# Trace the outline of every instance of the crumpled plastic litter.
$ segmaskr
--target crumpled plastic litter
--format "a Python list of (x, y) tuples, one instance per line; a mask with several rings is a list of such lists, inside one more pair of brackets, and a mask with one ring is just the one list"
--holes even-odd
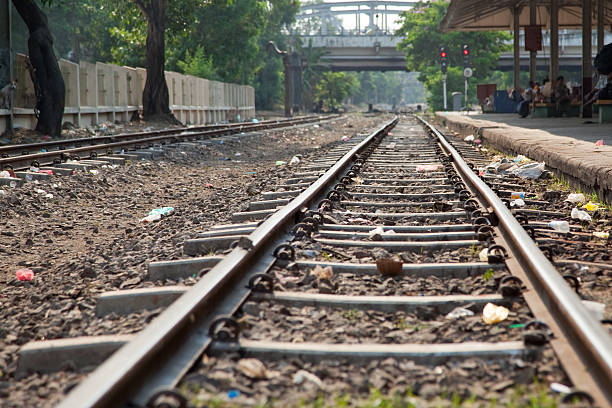
[(605, 239), (609, 239), (610, 234), (608, 233), (610, 232), (595, 231), (594, 233), (593, 231), (593, 236), (597, 237), (598, 238)]
[(345, 142), (350, 141), (351, 139), (350, 137), (345, 135), (346, 136), (344, 136), (340, 139)]
[(508, 309), (502, 306), (498, 306), (491, 303), (487, 303), (484, 308), (482, 313), (483, 321), (488, 324), (493, 324), (498, 323), (508, 318), (509, 313)]
[(578, 219), (582, 221), (586, 221), (589, 222), (592, 220), (591, 217), (586, 211), (578, 210), (578, 208), (574, 207), (571, 212), (571, 218), (574, 219)]
[(361, 218), (349, 218), (348, 221), (350, 224), (355, 225), (372, 225), (373, 223), (372, 221), (367, 219)]
[(352, 177), (352, 181), (357, 185), (361, 185), (363, 183), (363, 179), (361, 177), (357, 176), (353, 178)]
[(595, 146), (600, 146), (605, 145), (605, 141), (603, 139), (599, 139), (601, 140), (597, 140), (595, 143)]
[(299, 164), (301, 160), (300, 159), (299, 157), (295, 156), (293, 156), (290, 161), (289, 164), (291, 166), (293, 166)]
[(6, 195), (7, 194), (4, 190), (0, 189), (0, 197), (2, 195)]
[(512, 171), (512, 173), (522, 178), (532, 179), (536, 179), (541, 176), (545, 169), (545, 162), (540, 162), (538, 163), (533, 163), (527, 164), (517, 169)]
[(522, 163), (530, 160), (525, 156), (523, 155), (517, 155), (516, 157), (512, 159), (515, 163)]
[(268, 377), (268, 372), (264, 364), (260, 360), (253, 358), (244, 358), (238, 362), (237, 366), (241, 373), (250, 378), (257, 379), (264, 379)]
[(584, 194), (580, 193), (576, 193), (578, 194), (569, 194), (565, 201), (568, 202), (576, 204), (578, 204), (582, 203), (586, 201)]
[(275, 162), (276, 166), (282, 166), (287, 164), (287, 162), (286, 161), (278, 160)]
[(475, 314), (471, 310), (464, 307), (458, 307), (449, 312), (445, 317), (445, 319), (451, 320), (463, 317), (473, 316)]
[(368, 236), (371, 238), (377, 235), (391, 235), (396, 233), (395, 231), (391, 229), (385, 231), (383, 227), (381, 226), (379, 226), (374, 229), (368, 232)]
[(572, 392), (572, 389), (564, 384), (554, 382), (550, 384), (550, 389), (554, 392), (564, 394), (568, 394)]
[(596, 203), (594, 203), (591, 201), (588, 202), (588, 203), (581, 207), (589, 211), (594, 211), (599, 209), (600, 208), (600, 204)]
[(8, 171), (4, 170), (5, 171), (0, 171), (0, 178), (7, 178), (11, 177), (10, 173)]
[(479, 253), (479, 258), (481, 262), (488, 262), (488, 248), (483, 248)]
[(417, 165), (416, 167), (416, 171), (434, 171), (438, 170), (442, 168), (442, 165), (440, 164), (429, 164), (427, 165)]
[(299, 370), (293, 377), (293, 382), (295, 385), (299, 385), (303, 383), (305, 381), (309, 381), (316, 385), (317, 387), (321, 388), (323, 387), (323, 383), (321, 379), (315, 375), (305, 370)]
[(521, 207), (525, 205), (525, 201), (522, 199), (517, 199), (510, 202), (510, 204), (511, 207), (518, 206), (516, 207)]
[(258, 119), (254, 118), (252, 119), (252, 123), (257, 124), (259, 123)]
[(20, 281), (31, 281), (34, 277), (34, 273), (31, 269), (25, 268), (21, 269), (16, 270), (16, 278)]
[(396, 143), (394, 142), (392, 142), (390, 143), (386, 146), (388, 149), (395, 149), (396, 147)]
[(174, 212), (174, 207), (160, 207), (162, 208), (157, 208), (150, 211), (148, 215), (140, 220), (141, 223), (149, 223), (161, 220), (161, 218), (170, 215)]
[(475, 139), (473, 135), (469, 135), (464, 138), (464, 141), (470, 143), (468, 142), (473, 142)]

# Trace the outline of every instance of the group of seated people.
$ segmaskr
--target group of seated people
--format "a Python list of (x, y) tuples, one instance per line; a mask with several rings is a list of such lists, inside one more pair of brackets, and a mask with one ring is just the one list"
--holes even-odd
[(517, 110), (522, 119), (530, 114), (533, 109), (535, 103), (549, 103), (554, 104), (555, 110), (555, 116), (566, 116), (569, 108), (571, 104), (579, 103), (580, 97), (580, 88), (574, 88), (574, 91), (566, 84), (563, 76), (558, 76), (553, 85), (549, 79), (545, 78), (542, 86), (537, 82), (530, 81), (529, 86), (521, 95)]

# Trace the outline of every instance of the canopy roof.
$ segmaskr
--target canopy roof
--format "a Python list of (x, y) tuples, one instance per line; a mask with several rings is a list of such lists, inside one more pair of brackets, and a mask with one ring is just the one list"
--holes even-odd
[[(519, 26), (529, 25), (529, 0), (499, 0), (491, 2), (479, 0), (452, 0), (447, 12), (439, 27), (446, 32), (450, 31), (513, 30), (513, 16), (512, 11), (514, 7), (520, 7)], [(559, 10), (558, 16), (559, 28), (582, 28), (582, 0), (558, 0)], [(536, 0), (537, 14), (536, 24), (550, 29), (550, 0)], [(604, 25), (612, 24), (612, 2), (605, 1), (604, 6)], [(596, 2), (593, 0), (593, 28), (597, 19), (596, 12)]]

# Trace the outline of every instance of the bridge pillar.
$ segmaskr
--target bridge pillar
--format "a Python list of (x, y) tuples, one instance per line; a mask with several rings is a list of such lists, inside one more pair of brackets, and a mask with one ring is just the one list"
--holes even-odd
[[(529, 60), (530, 64), (530, 68), (529, 73), (530, 80), (535, 82), (536, 78), (536, 63), (537, 51), (530, 51), (530, 55)], [(529, 25), (534, 26), (537, 24), (537, 15), (536, 0), (529, 0), (530, 21)], [(527, 35), (525, 35), (525, 40), (527, 39)]]
[(597, 0), (597, 51), (601, 50), (604, 45), (604, 37), (605, 33), (604, 28), (604, 21), (605, 17), (604, 12), (604, 0)]
[[(12, 80), (13, 73), (11, 33), (11, 7), (10, 0), (0, 0), (0, 88), (4, 87), (9, 82)], [(13, 128), (12, 119), (12, 108), (11, 113), (8, 118), (7, 129), (12, 130)]]

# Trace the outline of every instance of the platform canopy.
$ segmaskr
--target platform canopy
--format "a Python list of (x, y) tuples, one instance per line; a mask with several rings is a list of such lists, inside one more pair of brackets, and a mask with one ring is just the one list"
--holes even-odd
[[(529, 0), (499, 0), (495, 1), (469, 0), (451, 0), (448, 10), (439, 27), (445, 32), (454, 31), (513, 30), (513, 12), (514, 7), (520, 7), (519, 26), (526, 26), (530, 24), (529, 5)], [(558, 18), (559, 29), (580, 29), (582, 25), (582, 0), (558, 0), (559, 9)], [(550, 29), (550, 1), (536, 0), (537, 14), (536, 24)], [(612, 2), (604, 1), (604, 25), (612, 24)], [(596, 13), (593, 13), (593, 25), (596, 25)], [(595, 1), (592, 6), (595, 8)]]

